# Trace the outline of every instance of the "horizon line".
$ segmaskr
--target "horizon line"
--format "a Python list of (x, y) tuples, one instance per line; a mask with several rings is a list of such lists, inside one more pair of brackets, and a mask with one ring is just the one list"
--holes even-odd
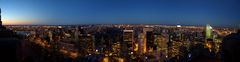
[[(59, 26), (64, 25), (160, 25), (173, 26), (181, 25), (182, 26), (205, 26), (208, 24), (200, 25), (192, 25), (188, 24), (190, 25), (184, 24), (126, 24), (128, 23), (122, 24), (109, 24), (105, 23), (107, 24), (2, 24), (5, 26), (18, 26), (31, 25), (40, 25), (44, 26), (42, 25), (54, 26), (61, 25)], [(220, 26), (210, 25), (213, 27), (219, 27), (232, 28), (238, 28), (238, 26)]]

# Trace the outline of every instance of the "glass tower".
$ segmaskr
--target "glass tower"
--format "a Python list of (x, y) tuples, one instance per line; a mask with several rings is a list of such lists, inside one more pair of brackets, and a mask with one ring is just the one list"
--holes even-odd
[(208, 39), (212, 38), (212, 27), (208, 24), (207, 23), (205, 30), (205, 38)]

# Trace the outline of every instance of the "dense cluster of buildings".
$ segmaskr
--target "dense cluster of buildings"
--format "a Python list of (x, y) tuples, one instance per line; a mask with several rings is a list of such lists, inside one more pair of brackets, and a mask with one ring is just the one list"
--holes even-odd
[[(213, 28), (208, 24), (205, 26), (183, 26), (179, 25), (175, 26), (159, 25), (127, 24), (106, 24), (72, 25), (9, 25), (5, 28), (2, 24), (0, 15), (0, 41), (6, 41), (0, 44), (10, 44), (8, 45), (1, 45), (2, 47), (6, 47), (10, 46), (14, 49), (14, 54), (17, 49), (22, 49), (19, 55), (14, 55), (23, 57), (15, 57), (19, 62), (28, 60), (44, 62), (70, 62), (74, 61), (93, 62), (158, 62), (156, 61), (165, 62), (183, 62), (196, 61), (202, 58), (208, 58), (208, 60), (213, 60), (218, 61), (221, 57), (221, 53), (220, 49), (223, 37), (229, 34), (237, 32), (235, 28), (223, 28), (219, 27)], [(4, 54), (8, 52), (4, 52)], [(0, 11), (1, 14), (1, 8)]]
[[(226, 35), (235, 32), (235, 29), (225, 28), (219, 28), (213, 29), (210, 25), (202, 26), (183, 26), (179, 25), (175, 26), (159, 25), (141, 25), (143, 24), (138, 25), (116, 24), (97, 24), (93, 25), (55, 25), (47, 26), (39, 25), (41, 26), (36, 25), (22, 26), (24, 25), (18, 26), (19, 25), (11, 26), (6, 27), (14, 31), (18, 34), (26, 41), (34, 43), (39, 45), (43, 47), (43, 49), (47, 49), (46, 51), (56, 52), (63, 56), (71, 59), (71, 60), (102, 61), (144, 61), (190, 61), (200, 56), (204, 56), (216, 59), (220, 59), (220, 51), (219, 51), (222, 38)], [(52, 59), (55, 60), (57, 59)]]

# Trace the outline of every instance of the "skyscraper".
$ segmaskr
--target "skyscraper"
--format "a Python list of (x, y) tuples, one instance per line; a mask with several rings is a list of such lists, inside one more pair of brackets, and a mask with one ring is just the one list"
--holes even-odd
[(19, 53), (20, 49), (19, 51), (20, 46), (20, 42), (17, 38), (15, 33), (14, 32), (10, 30), (5, 28), (2, 24), (1, 17), (1, 7), (0, 10), (0, 51), (1, 49), (0, 54), (2, 58), (0, 58), (1, 61), (5, 61), (16, 62), (15, 60), (19, 60), (20, 59), (20, 55), (19, 55), (15, 53)]
[(1, 7), (0, 9), (0, 31), (3, 30), (7, 29), (2, 25), (1, 14)]
[(133, 38), (134, 40), (133, 35), (133, 30), (124, 30), (123, 37), (123, 41), (127, 43), (127, 47), (129, 52), (132, 51), (133, 51)]
[(143, 50), (144, 48), (144, 53), (146, 53), (149, 48), (147, 48), (147, 42), (148, 44), (147, 39), (147, 33), (153, 31), (153, 29), (151, 28), (143, 28), (144, 38), (144, 46)]
[[(1, 16), (1, 7), (0, 10), (0, 35), (1, 33), (0, 38), (3, 38), (13, 37), (13, 32), (12, 31), (7, 29), (2, 25)], [(0, 40), (1, 40), (2, 39), (0, 39)]]
[(1, 7), (0, 10), (0, 26), (2, 26), (1, 15)]
[(139, 53), (141, 53), (142, 55), (144, 48), (144, 44), (143, 40), (144, 42), (144, 37), (143, 33), (139, 33), (138, 36), (138, 45), (139, 43), (138, 47), (139, 45), (138, 49)]
[(212, 37), (212, 27), (208, 24), (207, 23), (205, 30), (205, 39), (211, 39)]
[(1, 14), (2, 12), (1, 7), (0, 10), (0, 26), (2, 26), (2, 18)]
[(121, 42), (121, 55), (122, 55), (126, 58), (124, 59), (129, 59), (125, 61), (131, 61), (129, 60), (131, 52), (133, 52), (133, 42), (134, 38), (133, 33), (134, 35), (133, 31), (134, 32), (133, 30), (123, 30), (123, 42)]
[(157, 49), (156, 48), (154, 44), (154, 36), (153, 38), (154, 35), (152, 31), (147, 31), (146, 34), (147, 46), (148, 51), (152, 51)]

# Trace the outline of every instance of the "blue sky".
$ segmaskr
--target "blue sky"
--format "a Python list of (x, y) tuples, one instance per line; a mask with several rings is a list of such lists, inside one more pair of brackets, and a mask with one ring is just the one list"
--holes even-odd
[(196, 25), (202, 25), (209, 24), (217, 26), (236, 26), (239, 24), (240, 16), (240, 1), (234, 0), (0, 0), (0, 6), (2, 9), (2, 16), (4, 22), (10, 22), (5, 24), (10, 24), (15, 22), (15, 24), (71, 24), (173, 24)]

